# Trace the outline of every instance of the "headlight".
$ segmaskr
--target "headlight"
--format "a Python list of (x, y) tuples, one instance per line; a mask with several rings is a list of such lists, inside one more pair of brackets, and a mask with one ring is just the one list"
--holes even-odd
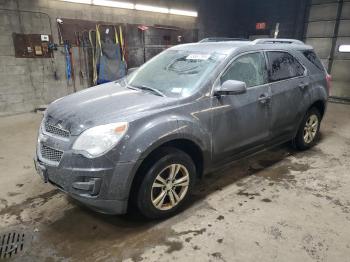
[(97, 157), (102, 155), (113, 148), (121, 139), (126, 132), (128, 128), (128, 123), (124, 122), (117, 123), (109, 124), (97, 126), (86, 130), (79, 136), (73, 145), (73, 149), (78, 151), (82, 151), (83, 154), (88, 157), (91, 158)]

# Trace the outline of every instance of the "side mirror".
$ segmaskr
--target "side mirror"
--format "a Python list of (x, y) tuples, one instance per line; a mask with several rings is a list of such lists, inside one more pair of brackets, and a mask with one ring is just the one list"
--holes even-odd
[(129, 68), (127, 71), (127, 75), (129, 75), (137, 70), (138, 70), (139, 67), (132, 67), (134, 68)]
[(222, 95), (226, 95), (241, 94), (246, 92), (246, 83), (241, 81), (233, 80), (227, 80), (220, 86), (214, 89), (214, 95), (218, 96)]

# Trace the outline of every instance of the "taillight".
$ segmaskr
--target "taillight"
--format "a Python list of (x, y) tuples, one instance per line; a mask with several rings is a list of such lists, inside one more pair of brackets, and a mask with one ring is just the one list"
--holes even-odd
[(327, 73), (326, 78), (328, 91), (329, 95), (330, 95), (332, 84), (332, 77), (329, 73), (328, 75)]

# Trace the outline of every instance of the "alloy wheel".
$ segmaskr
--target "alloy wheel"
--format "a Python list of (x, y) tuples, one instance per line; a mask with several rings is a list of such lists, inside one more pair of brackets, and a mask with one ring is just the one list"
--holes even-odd
[(304, 138), (304, 142), (308, 144), (312, 142), (315, 138), (318, 130), (319, 121), (317, 116), (315, 114), (311, 114), (313, 115), (310, 115), (306, 122), (304, 129), (303, 138)]
[(190, 179), (189, 173), (187, 169), (184, 165), (178, 164), (171, 164), (164, 168), (156, 177), (152, 185), (151, 194), (151, 200), (155, 208), (162, 210), (170, 210), (182, 201), (186, 195), (189, 187)]

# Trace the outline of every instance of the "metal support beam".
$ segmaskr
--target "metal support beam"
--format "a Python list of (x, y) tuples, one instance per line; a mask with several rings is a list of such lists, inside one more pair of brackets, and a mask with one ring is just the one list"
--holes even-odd
[(336, 45), (339, 29), (339, 26), (341, 18), (342, 11), (343, 5), (344, 0), (339, 0), (338, 4), (337, 13), (334, 30), (332, 41), (332, 45), (331, 48), (329, 61), (328, 68), (328, 72), (331, 73), (332, 73), (332, 69), (334, 58), (334, 56)]

